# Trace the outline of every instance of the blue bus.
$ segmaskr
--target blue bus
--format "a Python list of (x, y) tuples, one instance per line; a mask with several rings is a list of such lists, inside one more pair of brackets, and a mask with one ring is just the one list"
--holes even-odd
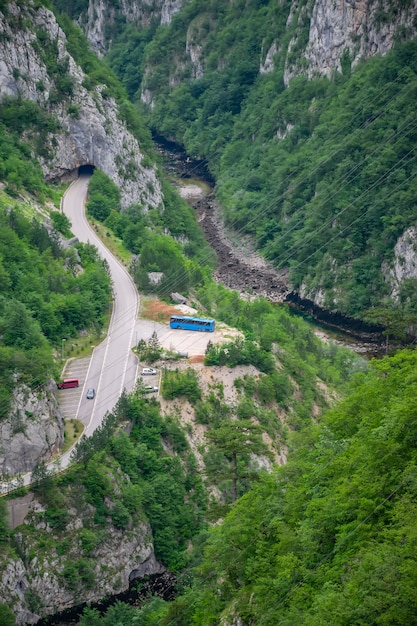
[(180, 329), (200, 331), (211, 332), (215, 331), (215, 320), (211, 319), (191, 317), (187, 316), (178, 316), (174, 315), (170, 317), (170, 328), (176, 329), (180, 328)]

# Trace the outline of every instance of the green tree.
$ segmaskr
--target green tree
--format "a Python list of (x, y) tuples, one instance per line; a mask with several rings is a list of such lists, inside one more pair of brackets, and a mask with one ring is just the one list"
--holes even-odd
[(237, 486), (239, 477), (238, 470), (238, 457), (243, 454), (247, 455), (252, 454), (269, 456), (268, 448), (262, 440), (262, 429), (249, 420), (232, 420), (224, 423), (214, 430), (207, 432), (206, 437), (210, 441), (229, 458), (232, 462), (231, 472), (232, 476), (232, 504), (237, 500)]
[(65, 214), (57, 211), (53, 211), (50, 213), (50, 217), (53, 223), (55, 229), (64, 235), (64, 237), (70, 238), (72, 234), (71, 231), (71, 223)]
[(114, 505), (111, 511), (111, 517), (113, 525), (118, 529), (122, 529), (126, 528), (131, 521), (131, 517), (128, 510), (121, 501), (117, 501)]
[(8, 510), (5, 498), (3, 496), (0, 500), (0, 543), (6, 541), (9, 535), (8, 514)]
[(185, 371), (175, 370), (165, 370), (162, 381), (162, 394), (164, 398), (169, 399), (180, 396), (187, 397), (190, 402), (195, 402), (201, 399), (201, 392), (197, 375), (194, 369), (188, 367)]
[(52, 475), (47, 468), (45, 462), (40, 462), (32, 469), (31, 482), (31, 487), (33, 491), (40, 494), (41, 496), (46, 497), (48, 493), (53, 488), (54, 484), (54, 480)]
[(386, 354), (389, 350), (389, 345), (390, 337), (399, 340), (404, 340), (407, 336), (408, 330), (417, 324), (417, 314), (404, 310), (404, 307), (392, 305), (391, 306), (377, 307), (365, 311), (365, 319), (380, 324), (384, 327), (382, 333), (386, 338)]
[(15, 626), (16, 624), (16, 616), (7, 604), (1, 603), (0, 606), (0, 623), (4, 626)]
[(165, 295), (169, 294), (173, 291), (187, 291), (189, 283), (189, 275), (186, 261), (182, 253), (179, 245), (169, 237), (164, 235), (155, 235), (145, 242), (142, 248), (140, 256), (140, 266), (136, 274), (136, 278), (140, 287), (145, 286), (147, 272), (154, 271), (160, 272), (164, 275), (162, 281), (157, 285), (153, 287), (159, 294)]
[(107, 199), (113, 206), (116, 210), (120, 208), (120, 190), (116, 184), (112, 181), (110, 177), (100, 170), (95, 169), (93, 174), (89, 182), (89, 196), (94, 198), (97, 194)]
[(100, 612), (96, 609), (93, 609), (87, 606), (83, 611), (83, 613), (80, 621), (78, 626), (102, 626), (102, 621)]
[(87, 210), (90, 215), (99, 221), (104, 222), (111, 212), (114, 207), (113, 203), (111, 199), (97, 192), (91, 196), (87, 203)]
[(152, 363), (159, 359), (162, 353), (162, 349), (155, 329), (152, 334), (147, 343), (146, 360), (151, 363)]
[(3, 314), (0, 318), (0, 332), (2, 333), (4, 344), (18, 348), (26, 349), (37, 348), (46, 346), (46, 341), (42, 333), (38, 322), (33, 319), (22, 302), (15, 300), (10, 300), (4, 304)]

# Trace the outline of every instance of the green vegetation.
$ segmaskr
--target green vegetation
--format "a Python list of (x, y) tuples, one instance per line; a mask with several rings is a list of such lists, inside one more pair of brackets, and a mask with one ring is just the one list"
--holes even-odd
[(56, 231), (62, 234), (64, 238), (69, 239), (72, 237), (71, 224), (69, 220), (64, 213), (57, 211), (52, 211), (50, 214), (50, 218)]
[(238, 338), (233, 341), (225, 344), (212, 344), (210, 341), (207, 346), (205, 360), (205, 365), (219, 365), (233, 367), (239, 364), (252, 364), (260, 370), (266, 373), (271, 373), (274, 368), (274, 362), (271, 354), (266, 351), (261, 350), (253, 341), (248, 341), (241, 338)]
[[(77, 25), (65, 13), (57, 13), (57, 19), (67, 38), (67, 50), (84, 71), (86, 75), (83, 86), (92, 92), (97, 85), (106, 86), (102, 93), (103, 97), (113, 97), (118, 105), (118, 113), (120, 117), (126, 124), (128, 128), (140, 143), (142, 150), (152, 155), (153, 149), (150, 132), (146, 127), (143, 120), (129, 101), (127, 94), (120, 81), (107, 64), (93, 52), (87, 39)], [(63, 6), (59, 1), (53, 3), (59, 9), (71, 13), (71, 7)], [(73, 8), (77, 17), (79, 9), (76, 2)], [(71, 106), (67, 98), (67, 105)]]
[(103, 222), (110, 216), (111, 211), (120, 212), (120, 191), (116, 184), (106, 175), (101, 171), (96, 169), (91, 177), (89, 184), (89, 194), (87, 206), (87, 212), (94, 218)]
[[(233, 366), (239, 363), (252, 364), (270, 376), (277, 388), (277, 395), (281, 386), (282, 374), (293, 377), (303, 390), (315, 386), (314, 382), (317, 377), (331, 386), (342, 389), (344, 385), (358, 369), (366, 368), (366, 362), (348, 349), (341, 348), (333, 343), (325, 344), (317, 338), (311, 328), (301, 319), (292, 315), (286, 307), (272, 304), (262, 297), (250, 302), (240, 299), (238, 293), (227, 289), (221, 285), (210, 283), (198, 291), (199, 300), (205, 307), (207, 313), (242, 331), (245, 336), (245, 340), (239, 338), (222, 345), (207, 344), (206, 364), (226, 364)], [(277, 372), (274, 367), (274, 357), (281, 365), (283, 369)]]
[[(415, 430), (417, 351), (405, 351), (371, 364), (332, 343), (322, 344), (304, 322), (262, 298), (249, 302), (210, 279), (214, 261), (189, 206), (166, 184), (163, 205), (146, 213), (140, 204), (120, 210), (120, 190), (98, 169), (91, 179), (88, 212), (118, 237), (135, 258), (131, 271), (140, 289), (166, 296), (175, 290), (190, 293), (204, 313), (240, 330), (242, 335), (222, 345), (208, 344), (204, 365), (240, 367), (247, 372), (234, 380), (236, 403), (226, 403), (223, 383), (210, 384), (204, 392), (194, 368), (164, 371), (161, 389), (163, 400), (172, 400), (172, 415), (162, 416), (157, 400), (146, 397), (140, 384), (131, 396), (124, 393), (92, 437), (78, 441), (69, 471), (54, 479), (41, 462), (35, 469), (33, 489), (44, 510), (31, 513), (26, 523), (13, 532), (8, 529), (5, 500), (0, 498), (0, 549), (3, 563), (13, 553), (27, 564), (36, 559), (36, 573), (55, 563), (62, 586), (74, 594), (95, 587), (106, 572), (99, 570), (97, 557), (110, 533), (124, 543), (149, 521), (156, 558), (179, 577), (178, 596), (169, 604), (155, 597), (140, 609), (117, 603), (103, 615), (88, 607), (80, 625), (182, 624), (207, 626), (221, 622), (275, 625), (413, 624), (416, 616), (416, 441)], [(130, 96), (137, 99), (142, 86), (158, 97), (147, 119), (161, 132), (184, 143), (190, 154), (206, 158), (215, 177), (228, 225), (251, 234), (268, 257), (289, 268), (294, 285), (326, 293), (325, 305), (385, 322), (387, 340), (416, 334), (416, 280), (402, 284), (398, 305), (392, 305), (380, 268), (391, 261), (394, 242), (415, 219), (414, 126), (416, 43), (400, 43), (392, 53), (352, 69), (348, 54), (343, 59), (341, 76), (313, 81), (297, 78), (284, 88), (284, 64), (298, 66), (307, 41), (309, 17), (307, 1), (298, 2), (290, 29), (285, 30), (291, 2), (240, 0), (230, 2), (191, 0), (167, 27), (152, 23), (140, 36), (117, 20), (113, 26), (116, 43), (108, 57), (122, 77)], [(24, 189), (41, 199), (49, 193), (32, 152), (48, 159), (45, 137), (59, 130), (58, 122), (34, 105), (18, 99), (1, 103), (0, 176), (11, 196), (0, 198), (0, 418), (8, 414), (13, 387), (20, 382), (39, 389), (54, 373), (53, 348), (84, 329), (100, 335), (111, 293), (107, 267), (90, 244), (63, 251), (56, 234), (10, 200)], [(69, 50), (86, 71), (85, 88), (106, 84), (103, 95), (117, 99), (120, 114), (151, 154), (150, 135), (116, 77), (94, 55), (67, 15), (59, 17), (68, 38)], [(54, 82), (48, 103), (63, 103), (74, 118), (79, 114), (65, 57), (59, 60), (57, 45), (39, 28), (34, 43)], [(202, 437), (193, 453), (177, 412), (184, 398), (192, 404)], [(203, 77), (194, 80), (185, 52), (186, 35), (189, 45), (202, 46)], [(141, 359), (152, 364), (163, 355), (156, 334), (136, 347)], [(280, 43), (272, 73), (259, 75), (259, 63), (275, 40)], [(57, 210), (50, 215), (55, 229), (68, 238), (71, 224)], [(31, 611), (42, 611), (41, 600), (29, 587), (25, 598)], [(10, 606), (0, 603), (0, 622), (11, 625), (16, 621)], [(288, 453), (287, 465), (274, 466), (275, 455)], [(70, 6), (71, 16), (85, 11), (82, 0)], [(148, 277), (153, 271), (164, 275), (155, 287)], [(119, 163), (120, 172), (128, 176), (129, 164)], [(393, 15), (379, 12), (381, 25)]]
[(140, 340), (136, 348), (139, 359), (146, 362), (151, 364), (158, 360), (161, 357), (162, 351), (157, 335), (157, 334), (154, 330), (152, 334), (147, 343), (144, 339)]
[(53, 80), (55, 88), (50, 90), (49, 97), (49, 104), (55, 104), (70, 99), (73, 95), (74, 86), (73, 79), (69, 71), (69, 55), (60, 56), (58, 46), (58, 39), (50, 39), (49, 33), (40, 27), (36, 28), (36, 39), (32, 42), (32, 46), (39, 57), (46, 66), (49, 78)]
[(125, 87), (131, 101), (139, 100), (139, 91), (141, 84), (144, 69), (143, 56), (145, 47), (152, 39), (157, 27), (156, 20), (151, 20), (149, 28), (145, 28), (138, 30), (134, 25), (127, 25), (118, 30), (115, 26), (112, 36), (112, 43), (111, 48), (106, 56), (106, 60), (113, 69)]
[[(310, 425), (290, 438), (291, 455), (287, 464), (261, 476), (252, 489), (237, 501), (222, 523), (209, 530), (202, 543), (197, 542), (189, 575), (192, 581), (170, 605), (156, 600), (128, 615), (130, 622), (120, 614), (120, 624), (124, 626), (134, 622), (150, 624), (194, 624), (204, 626), (238, 618), (249, 624), (283, 625), (294, 624), (318, 625), (325, 624), (412, 624), (417, 610), (414, 593), (417, 558), (415, 538), (416, 497), (415, 388), (417, 381), (417, 351), (403, 351), (379, 361), (373, 361), (371, 371), (357, 376), (346, 399), (325, 414), (318, 425)], [(94, 624), (106, 624), (105, 618), (97, 615)]]
[[(5, 191), (14, 196), (19, 192), (24, 190), (42, 199), (47, 189), (40, 166), (31, 154), (31, 144), (37, 146), (39, 155), (45, 150), (45, 136), (50, 132), (56, 131), (59, 127), (58, 122), (53, 116), (49, 115), (35, 103), (18, 99), (4, 97), (0, 105), (0, 179), (6, 184)], [(26, 142), (21, 140), (22, 134), (26, 138)]]
[[(164, 192), (164, 205), (160, 211), (152, 210), (145, 214), (141, 206), (133, 204), (121, 213), (120, 206), (120, 192), (114, 183), (102, 172), (95, 170), (90, 181), (87, 211), (93, 218), (99, 220), (111, 232), (122, 241), (127, 250), (138, 257), (133, 261), (132, 270), (134, 279), (140, 290), (146, 293), (151, 292), (163, 296), (167, 296), (174, 291), (187, 292), (192, 287), (197, 288), (205, 283), (214, 264), (214, 253), (210, 250), (196, 221), (191, 208), (166, 184)], [(162, 273), (161, 280), (155, 284), (148, 275), (153, 272)]]
[[(34, 389), (46, 383), (54, 373), (53, 347), (60, 346), (62, 337), (68, 338), (75, 337), (81, 329), (93, 329), (98, 334), (103, 326), (110, 293), (110, 280), (105, 268), (95, 249), (87, 244), (77, 244), (78, 261), (74, 250), (61, 248), (57, 236), (46, 228), (38, 216), (28, 221), (17, 203), (12, 207), (0, 211), (0, 330), (1, 338), (0, 353), (1, 369), (0, 414), (3, 419), (9, 412), (11, 394), (17, 382), (26, 384)], [(77, 276), (76, 269), (80, 259), (85, 272)]]
[(177, 370), (166, 370), (163, 375), (162, 384), (162, 394), (164, 398), (169, 399), (182, 396), (188, 399), (192, 404), (201, 399), (201, 392), (199, 385), (197, 372), (193, 368), (188, 368), (184, 371)]
[(232, 420), (230, 421), (224, 421), (217, 429), (210, 431), (207, 435), (208, 439), (216, 446), (217, 450), (221, 451), (230, 462), (230, 469), (232, 477), (232, 490), (231, 503), (234, 504), (238, 496), (238, 479), (243, 478), (239, 470), (238, 459), (242, 455), (248, 456), (255, 455), (263, 455), (270, 456), (267, 446), (262, 440), (262, 428), (254, 424), (249, 420)]
[(347, 399), (328, 413), (318, 426), (308, 428), (291, 439), (292, 452), (288, 464), (266, 477), (237, 503), (221, 526), (211, 531), (202, 562), (186, 602), (193, 614), (193, 624), (208, 624), (233, 613), (243, 616), (248, 623), (264, 624), (352, 624), (413, 623), (416, 606), (410, 594), (415, 582), (416, 550), (413, 546), (415, 529), (415, 456), (413, 415), (415, 399), (417, 353), (409, 351), (374, 363), (371, 372), (358, 378)]
[[(201, 479), (195, 471), (195, 462), (180, 428), (173, 418), (163, 419), (156, 403), (134, 394), (122, 396), (113, 412), (91, 438), (81, 440), (73, 457), (77, 462), (68, 473), (57, 479), (50, 475), (42, 463), (34, 471), (34, 488), (46, 510), (38, 519), (44, 518), (52, 530), (52, 537), (47, 531), (33, 534), (33, 529), (28, 526), (27, 539), (35, 549), (33, 542), (37, 542), (39, 559), (42, 554), (42, 544), (46, 539), (49, 545), (59, 546), (68, 537), (67, 524), (71, 522), (72, 510), (76, 510), (83, 518), (83, 527), (71, 530), (71, 542), (61, 554), (67, 553), (68, 560), (62, 573), (64, 585), (75, 591), (79, 585), (92, 586), (96, 582), (95, 550), (105, 538), (105, 529), (111, 525), (119, 531), (128, 530), (146, 518), (151, 524), (156, 557), (173, 571), (183, 567), (186, 561), (187, 544), (202, 526), (207, 501)], [(126, 435), (118, 426), (127, 422), (131, 424), (131, 435)], [(172, 449), (172, 454), (167, 453), (166, 446)], [(5, 530), (3, 541), (8, 537)]]
[[(303, 55), (308, 40), (310, 9), (306, 2), (298, 3), (287, 26), (291, 2), (235, 2), (225, 5), (214, 0), (203, 3), (194, 0), (186, 4), (168, 26), (159, 27), (146, 47), (141, 40), (136, 47), (133, 27), (120, 32), (117, 57), (109, 56), (120, 76), (136, 86), (132, 61), (139, 60), (138, 81), (142, 78), (141, 88), (150, 92), (154, 106), (145, 111), (150, 124), (158, 133), (183, 144), (190, 155), (205, 158), (216, 180), (216, 190), (227, 224), (239, 233), (249, 233), (265, 256), (279, 268), (288, 268), (293, 287), (306, 286), (309, 294), (324, 293), (324, 307), (362, 318), (372, 309), (373, 319), (383, 323), (385, 315), (376, 315), (390, 299), (391, 289), (384, 276), (392, 263), (395, 242), (415, 221), (416, 199), (414, 106), (416, 98), (417, 41), (406, 41), (399, 31), (395, 48), (383, 57), (375, 57), (352, 68), (349, 54), (343, 55), (340, 72), (331, 77), (308, 80), (298, 74), (305, 69)], [(415, 336), (416, 299), (403, 296), (407, 304), (392, 312), (411, 338)], [(277, 49), (270, 72), (259, 74), (259, 59), (264, 60), (273, 42)], [(184, 42), (195, 48), (203, 74), (197, 78)], [(284, 69), (294, 68), (298, 77), (284, 85)], [(390, 12), (380, 12), (378, 20), (392, 19)]]
[(15, 616), (13, 612), (7, 604), (2, 603), (1, 605), (0, 603), (0, 621), (3, 626), (15, 626), (16, 624), (16, 620)]
[(4, 498), (0, 498), (0, 545), (7, 540), (9, 535), (8, 520), (8, 511), (5, 500)]

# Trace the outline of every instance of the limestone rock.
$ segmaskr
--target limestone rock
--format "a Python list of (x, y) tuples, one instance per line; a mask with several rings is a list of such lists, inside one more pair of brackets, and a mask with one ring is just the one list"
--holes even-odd
[[(348, 56), (353, 68), (361, 59), (366, 59), (378, 54), (385, 55), (393, 46), (397, 37), (413, 38), (417, 32), (417, 24), (415, 18), (417, 11), (417, 0), (405, 3), (394, 3), (389, 0), (374, 2), (367, 0), (311, 0), (299, 11), (299, 2), (292, 3), (289, 24), (296, 18), (301, 25), (304, 19), (310, 22), (308, 42), (305, 52), (301, 56), (302, 63), (286, 67), (284, 77), (285, 85), (294, 76), (302, 73), (311, 78), (316, 75), (325, 75), (330, 77), (335, 71), (341, 71), (341, 60)], [(289, 47), (289, 52), (296, 43), (301, 32), (301, 27), (296, 26), (298, 30)], [(305, 69), (300, 69), (302, 65)]]
[(398, 297), (399, 289), (403, 281), (410, 278), (417, 279), (417, 227), (414, 226), (407, 229), (398, 240), (394, 249), (394, 256), (392, 268), (383, 268), (383, 271), (392, 288), (391, 297), (395, 299)]
[[(0, 12), (0, 101), (7, 97), (19, 97), (37, 102), (59, 126), (59, 130), (44, 134), (43, 156), (39, 159), (47, 180), (76, 178), (79, 166), (88, 165), (100, 168), (120, 187), (122, 208), (136, 202), (145, 210), (156, 207), (162, 203), (161, 187), (154, 168), (143, 162), (144, 156), (136, 138), (130, 133), (121, 117), (117, 104), (109, 95), (104, 85), (97, 86), (89, 92), (84, 85), (85, 76), (82, 70), (67, 52), (65, 35), (57, 23), (53, 13), (47, 9), (30, 3), (22, 7), (12, 2), (7, 4), (7, 15)], [(57, 76), (53, 77), (48, 70), (45, 58), (39, 51), (40, 46), (36, 33), (41, 33), (50, 46), (54, 46), (57, 55), (56, 62), (67, 68), (64, 73), (68, 83), (66, 97), (56, 97), (59, 90), (56, 83)]]
[(41, 516), (32, 506), (32, 519), (28, 520), (39, 529), (36, 535), (17, 529), (15, 533), (15, 540), (20, 557), (5, 556), (1, 565), (0, 584), (0, 599), (12, 606), (17, 618), (17, 625), (27, 625), (36, 624), (41, 617), (53, 614), (83, 603), (97, 602), (107, 595), (113, 595), (127, 590), (131, 581), (137, 578), (164, 572), (165, 568), (155, 559), (151, 531), (148, 524), (138, 520), (130, 529), (122, 531), (110, 526), (106, 530), (103, 539), (88, 557), (88, 566), (90, 570), (90, 582), (77, 579), (68, 584), (68, 578), (64, 574), (66, 565), (87, 557), (73, 528), (80, 527), (80, 518), (76, 517), (77, 525), (72, 518), (62, 535), (72, 538), (64, 554), (56, 552), (58, 537), (54, 537), (50, 528), (46, 527), (43, 531), (45, 545), (49, 545), (48, 549), (41, 550), (40, 526), (34, 518)]
[(122, 17), (129, 23), (133, 23), (142, 28), (147, 28), (152, 20), (157, 20), (164, 26), (171, 22), (173, 15), (179, 11), (184, 3), (184, 0), (142, 0), (138, 2), (131, 0), (122, 0), (118, 3), (110, 3), (104, 0), (90, 0), (87, 8), (77, 19), (78, 24), (82, 28), (96, 53), (100, 55), (104, 54), (111, 46), (111, 41), (105, 34), (114, 23), (117, 17)]
[(64, 437), (64, 421), (54, 394), (55, 385), (52, 381), (48, 387), (35, 392), (25, 385), (18, 386), (14, 391), (11, 410), (7, 419), (0, 423), (0, 473), (11, 476), (31, 471), (38, 462), (50, 460), (54, 454), (58, 452), (63, 443)]

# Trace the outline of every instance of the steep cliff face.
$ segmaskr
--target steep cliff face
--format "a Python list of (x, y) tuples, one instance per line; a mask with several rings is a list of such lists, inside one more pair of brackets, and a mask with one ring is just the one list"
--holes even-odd
[[(165, 568), (155, 559), (151, 529), (147, 523), (137, 519), (126, 529), (120, 530), (111, 525), (92, 532), (91, 528), (94, 509), (77, 497), (76, 506), (69, 508), (67, 526), (61, 532), (53, 531), (44, 515), (44, 510), (39, 501), (31, 495), (31, 501), (25, 503), (29, 511), (24, 524), (16, 528), (15, 543), (18, 547), (19, 556), (3, 554), (0, 564), (0, 599), (13, 607), (17, 624), (36, 624), (41, 618), (83, 603), (96, 602), (108, 595), (120, 593), (128, 589), (131, 580), (163, 572)], [(19, 502), (13, 501), (10, 506), (18, 506)]]
[(118, 17), (122, 17), (129, 23), (133, 23), (139, 28), (147, 28), (152, 20), (165, 26), (170, 23), (174, 14), (180, 10), (186, 0), (143, 0), (136, 2), (129, 0), (122, 0), (117, 6), (114, 4), (110, 5), (106, 0), (90, 0), (87, 11), (77, 18), (77, 22), (83, 30), (97, 54), (102, 55), (111, 47), (112, 41), (106, 33), (114, 27)]
[[(85, 75), (66, 50), (66, 38), (51, 11), (33, 4), (21, 6), (10, 2), (0, 15), (0, 101), (7, 97), (27, 99), (37, 102), (60, 125), (57, 132), (45, 134), (41, 162), (46, 179), (75, 178), (79, 166), (90, 165), (100, 168), (121, 188), (122, 208), (134, 203), (141, 204), (146, 211), (149, 207), (157, 207), (162, 201), (161, 189), (154, 168), (143, 163), (144, 156), (138, 143), (121, 119), (117, 104), (108, 94), (104, 85), (89, 91), (83, 86)], [(59, 97), (58, 80), (66, 79), (66, 97)], [(62, 69), (53, 76), (47, 64), (52, 61)]]
[[(404, 2), (392, 2), (388, 0), (297, 0), (292, 2), (286, 26), (287, 31), (292, 33), (287, 49), (283, 50), (283, 41), (275, 40), (262, 52), (259, 64), (260, 73), (272, 72), (275, 68), (274, 56), (279, 52), (280, 63), (284, 55), (284, 82), (287, 86), (290, 80), (299, 75), (305, 75), (310, 78), (324, 75), (329, 77), (337, 71), (342, 72), (347, 67), (353, 67), (362, 59), (367, 59), (377, 54), (385, 55), (393, 46), (396, 41), (414, 37), (417, 33), (417, 0), (411, 0)], [(206, 12), (200, 14), (188, 28), (186, 40), (186, 54), (192, 77), (197, 78), (203, 77), (206, 58), (204, 29), (200, 28), (202, 22), (212, 21), (215, 8), (208, 6)], [(88, 29), (90, 40), (95, 39), (92, 35), (94, 28), (99, 28), (103, 33), (104, 9), (94, 15), (102, 15), (95, 23), (89, 22)], [(148, 89), (143, 92), (142, 98), (145, 103), (154, 102)], [(132, 10), (130, 6), (124, 5), (123, 13), (127, 20), (131, 20)], [(175, 3), (170, 15), (180, 10), (182, 3)], [(159, 19), (160, 5), (152, 14)], [(140, 12), (148, 5), (144, 1), (141, 5)], [(172, 75), (176, 73), (176, 68), (172, 67)]]
[(385, 55), (392, 47), (396, 39), (412, 38), (416, 35), (417, 29), (416, 16), (417, 2), (402, 2), (380, 1), (372, 2), (348, 0), (335, 7), (332, 3), (319, 0), (315, 5), (311, 23), (309, 42), (306, 55), (309, 65), (310, 76), (316, 69), (322, 73), (333, 67), (341, 70), (341, 58), (347, 49), (353, 66), (362, 58), (366, 59), (377, 54)]
[[(396, 40), (414, 37), (417, 32), (417, 23), (416, 18), (417, 4), (415, 0), (408, 2), (393, 2), (389, 0), (315, 0), (307, 3), (293, 2), (287, 25), (289, 29), (297, 22), (295, 33), (288, 50), (288, 57), (284, 78), (286, 85), (295, 75), (305, 74), (311, 78), (316, 75), (324, 75), (330, 77), (335, 71), (342, 72), (344, 62), (353, 67), (362, 59), (367, 59), (377, 54), (385, 55), (392, 47)], [(298, 59), (291, 61), (291, 51), (305, 35), (308, 28), (308, 43)]]
[(404, 234), (398, 239), (394, 249), (394, 257), (391, 269), (385, 268), (386, 280), (390, 283), (392, 290), (391, 295), (394, 299), (398, 297), (399, 290), (404, 280), (411, 279), (417, 279), (417, 227), (413, 226), (406, 230)]
[(52, 457), (62, 446), (64, 438), (64, 420), (59, 408), (54, 392), (56, 385), (52, 382), (49, 388), (35, 393), (26, 386), (17, 387), (14, 393), (11, 410), (7, 420), (0, 422), (0, 474), (11, 476), (31, 471), (35, 465), (41, 461), (49, 461)]

